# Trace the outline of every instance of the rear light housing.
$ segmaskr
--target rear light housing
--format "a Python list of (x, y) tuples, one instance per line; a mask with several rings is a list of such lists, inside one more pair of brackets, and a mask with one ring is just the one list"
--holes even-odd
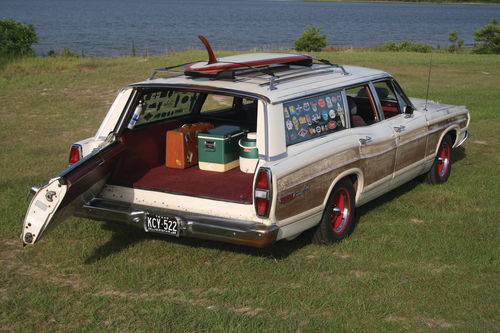
[(79, 161), (82, 157), (82, 149), (81, 145), (77, 144), (73, 144), (71, 147), (69, 155), (69, 163), (70, 165), (75, 163)]
[(267, 218), (269, 215), (272, 199), (272, 180), (271, 173), (270, 169), (266, 168), (260, 168), (258, 171), (256, 180), (255, 184), (254, 195), (254, 202), (256, 214), (260, 217)]

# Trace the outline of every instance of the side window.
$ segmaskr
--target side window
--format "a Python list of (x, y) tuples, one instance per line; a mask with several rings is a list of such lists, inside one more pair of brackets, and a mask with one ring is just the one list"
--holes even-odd
[(370, 89), (368, 85), (362, 85), (346, 89), (346, 95), (348, 104), (351, 123), (351, 127), (357, 127), (370, 125), (380, 120), (375, 104), (374, 99), (371, 93)]
[(208, 94), (202, 107), (200, 111), (202, 114), (205, 113), (218, 112), (229, 111), (232, 109), (234, 97), (232, 96)]
[(297, 143), (315, 138), (344, 129), (346, 127), (345, 118), (345, 110), (342, 96), (340, 91), (336, 91), (318, 96), (304, 98), (283, 104), (283, 108), (287, 146)]
[(398, 98), (391, 81), (387, 79), (387, 81), (374, 82), (374, 86), (379, 99), (384, 116), (386, 119), (397, 115), (401, 113), (403, 109), (401, 108), (400, 101)]
[(392, 80), (392, 84), (395, 89), (397, 99), (400, 107), (400, 111), (403, 112), (404, 112), (407, 106), (412, 106), (412, 105), (408, 98), (404, 93), (402, 89), (397, 82), (398, 81)]
[(236, 118), (243, 118), (249, 115), (249, 114), (253, 114), (254, 119), (256, 117), (257, 107), (257, 100), (251, 98), (235, 96), (208, 94), (201, 108), (200, 113), (203, 115), (208, 115), (216, 113), (223, 113), (234, 114)]
[(135, 126), (138, 126), (172, 118), (190, 114), (192, 111), (193, 106), (199, 94), (192, 92), (187, 92), (171, 90), (148, 90), (143, 93), (141, 100), (143, 107)]

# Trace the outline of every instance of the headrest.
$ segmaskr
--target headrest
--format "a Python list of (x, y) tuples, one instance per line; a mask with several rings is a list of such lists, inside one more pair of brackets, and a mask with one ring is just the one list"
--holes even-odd
[(352, 116), (357, 114), (357, 106), (355, 101), (353, 97), (349, 96), (347, 96), (348, 105), (350, 114)]

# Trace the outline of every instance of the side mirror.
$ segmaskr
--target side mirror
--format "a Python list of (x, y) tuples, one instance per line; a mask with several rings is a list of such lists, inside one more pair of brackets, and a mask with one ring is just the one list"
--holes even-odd
[(405, 118), (411, 118), (412, 114), (413, 114), (414, 110), (413, 106), (409, 105), (407, 105), (406, 107), (405, 105), (404, 112)]

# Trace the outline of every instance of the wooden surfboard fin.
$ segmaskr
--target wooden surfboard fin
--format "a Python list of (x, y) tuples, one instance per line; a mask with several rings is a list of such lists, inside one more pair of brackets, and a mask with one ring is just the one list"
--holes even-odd
[(205, 47), (208, 53), (209, 58), (208, 63), (208, 64), (212, 64), (217, 63), (217, 60), (211, 47), (208, 41), (204, 36), (200, 35), (197, 37), (201, 40)]

